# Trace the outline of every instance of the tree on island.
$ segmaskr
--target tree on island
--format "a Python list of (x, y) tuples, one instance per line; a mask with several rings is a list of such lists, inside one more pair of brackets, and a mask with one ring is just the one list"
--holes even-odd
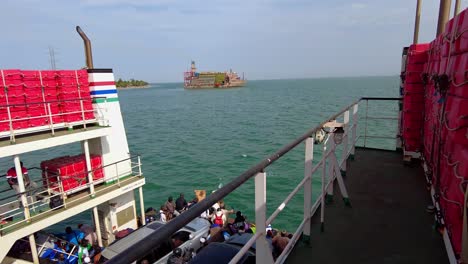
[(116, 87), (120, 88), (135, 87), (143, 87), (148, 85), (148, 83), (144, 81), (140, 80), (131, 79), (127, 81), (123, 80), (120, 78), (119, 78), (116, 83)]

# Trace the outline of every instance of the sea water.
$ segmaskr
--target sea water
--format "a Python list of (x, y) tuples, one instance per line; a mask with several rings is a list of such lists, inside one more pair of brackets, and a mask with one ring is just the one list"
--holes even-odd
[[(188, 201), (194, 197), (193, 190), (206, 190), (208, 194), (224, 185), (257, 163), (357, 99), (364, 96), (398, 97), (399, 77), (362, 77), (249, 81), (246, 87), (229, 89), (184, 90), (182, 83), (159, 83), (144, 89), (118, 90), (119, 97), (130, 149), (132, 153), (142, 154), (142, 169), (147, 182), (144, 188), (145, 206), (159, 208), (171, 195), (175, 199), (183, 192)], [(304, 149), (303, 144), (267, 168), (267, 218), (304, 177)], [(224, 199), (228, 207), (241, 211), (254, 222), (254, 185), (253, 178)], [(301, 190), (273, 223), (273, 227), (293, 231), (302, 220), (303, 210), (303, 194)], [(80, 145), (71, 146), (21, 155), (27, 167), (39, 166), (39, 161), (63, 155), (74, 155), (80, 152)], [(365, 104), (361, 104), (359, 130), (361, 136), (365, 133), (369, 135), (380, 133), (396, 136), (396, 122), (361, 122), (365, 112)], [(369, 102), (369, 115), (396, 115), (397, 103)], [(89, 212), (54, 226), (51, 230), (62, 230), (68, 225), (75, 227), (78, 222), (89, 222)], [(367, 145), (372, 144), (376, 147), (393, 148), (395, 140), (368, 140)], [(318, 196), (320, 189), (320, 174), (313, 174), (313, 197)], [(12, 166), (12, 159), (1, 159), (0, 166), (5, 171)], [(316, 158), (320, 158), (320, 145), (315, 145)], [(1, 187), (6, 188), (6, 184), (2, 182)], [(368, 132), (363, 131), (366, 125)]]

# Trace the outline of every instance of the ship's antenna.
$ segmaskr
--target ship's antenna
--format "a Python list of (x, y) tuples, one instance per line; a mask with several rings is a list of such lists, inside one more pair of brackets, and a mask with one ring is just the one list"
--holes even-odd
[(49, 54), (50, 66), (53, 71), (54, 69), (55, 71), (56, 67), (55, 52), (53, 47), (51, 46), (49, 46)]
[(416, 9), (415, 22), (414, 33), (413, 40), (413, 44), (417, 44), (418, 42), (419, 28), (420, 24), (421, 8), (421, 0), (417, 0), (417, 5)]

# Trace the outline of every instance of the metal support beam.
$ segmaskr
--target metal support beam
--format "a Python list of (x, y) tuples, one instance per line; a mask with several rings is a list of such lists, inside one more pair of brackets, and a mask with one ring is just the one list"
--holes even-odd
[(368, 104), (369, 100), (366, 100), (366, 107), (365, 118), (364, 123), (365, 121), (364, 134), (364, 147), (366, 147), (367, 136), (367, 132), (368, 118), (368, 107), (369, 109)]
[(258, 172), (255, 177), (255, 216), (256, 232), (260, 234), (260, 236), (256, 242), (256, 263), (273, 263), (273, 260), (270, 248), (266, 240), (266, 236), (264, 235), (266, 232), (266, 172)]
[(93, 207), (93, 212), (94, 224), (96, 232), (97, 240), (98, 240), (98, 244), (101, 248), (103, 245), (102, 241), (101, 230), (99, 220), (98, 208), (97, 207)]
[(88, 175), (88, 180), (90, 192), (90, 193), (93, 198), (95, 194), (93, 180), (93, 175), (91, 163), (89, 148), (89, 144), (88, 140), (84, 140), (83, 143), (83, 148), (85, 156), (86, 164)]
[(33, 260), (33, 263), (38, 264), (40, 263), (39, 260), (37, 249), (36, 243), (35, 240), (34, 234), (30, 234), (32, 235), (29, 235), (29, 240), (31, 252)]
[(314, 139), (310, 136), (305, 142), (305, 159), (304, 178), (308, 179), (304, 183), (304, 216), (305, 223), (303, 231), (303, 235), (310, 237), (310, 220), (312, 197), (312, 187), (311, 183), (312, 175), (312, 165), (313, 161), (314, 143)]
[(351, 159), (353, 159), (355, 154), (355, 146), (357, 134), (358, 118), (358, 104), (355, 104), (352, 108), (352, 113), (353, 124), (351, 142), (351, 149), (350, 151)]
[(23, 194), (19, 195), (21, 196), (21, 200), (24, 210), (24, 216), (25, 218), (29, 223), (30, 215), (27, 198), (24, 181), (21, 164), (20, 159), (18, 155), (14, 155), (14, 161), (15, 169), (17, 177), (19, 192)]
[(336, 177), (338, 184), (338, 185), (344, 201), (346, 206), (351, 206), (349, 199), (349, 197), (345, 184), (339, 169), (338, 162), (334, 151), (330, 156), (330, 160), (333, 167), (334, 172), (335, 176), (331, 179), (332, 183), (329, 185), (333, 185), (333, 182)]
[(142, 225), (144, 225), (146, 224), (145, 211), (144, 203), (143, 188), (141, 187), (138, 188), (139, 192), (140, 205), (141, 217), (141, 221)]
[(421, 8), (421, 1), (423, 0), (417, 0), (417, 4), (415, 18), (414, 34), (413, 37), (413, 44), (417, 44), (418, 42), (419, 28), (420, 24)]
[(342, 141), (343, 146), (342, 155), (343, 163), (338, 164), (338, 166), (342, 166), (340, 168), (341, 172), (345, 174), (346, 173), (347, 165), (348, 151), (349, 147), (348, 146), (350, 131), (349, 123), (350, 119), (350, 112), (349, 110), (344, 113), (344, 119), (343, 124), (344, 132), (343, 143)]
[(324, 231), (324, 222), (325, 206), (326, 186), (325, 188), (326, 182), (326, 162), (327, 152), (326, 143), (324, 143), (323, 148), (322, 154), (324, 158), (323, 159), (322, 166), (321, 185), (321, 213), (320, 217), (321, 221), (321, 230)]
[(440, 0), (439, 15), (438, 19), (438, 23), (436, 37), (443, 33), (445, 29), (445, 26), (450, 16), (450, 14), (451, 0)]
[[(328, 160), (329, 164), (328, 171), (328, 178), (327, 182), (330, 181), (332, 181), (334, 178), (334, 169), (335, 165), (332, 159), (329, 158)], [(334, 133), (329, 133), (328, 146), (328, 152), (333, 154), (335, 151)], [(331, 202), (333, 198), (334, 190), (334, 188), (333, 184), (334, 183), (330, 184), (327, 190), (327, 202)]]

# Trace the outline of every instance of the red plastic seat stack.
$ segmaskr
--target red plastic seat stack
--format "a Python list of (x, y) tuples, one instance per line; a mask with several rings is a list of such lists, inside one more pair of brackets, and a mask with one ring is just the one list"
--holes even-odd
[(403, 114), (402, 133), (404, 148), (405, 152), (421, 152), (422, 148), (422, 132), (424, 117), (424, 85), (422, 77), (422, 74), (425, 68), (428, 57), (429, 44), (414, 44), (409, 47), (405, 73), (403, 95)]
[(461, 253), (461, 238), (463, 223), (463, 215), (464, 199), (468, 181), (468, 140), (467, 136), (468, 128), (468, 79), (467, 71), (468, 67), (468, 8), (452, 19), (446, 24), (441, 52), (441, 61), (439, 69), (439, 90), (443, 97), (443, 102), (439, 111), (440, 115), (440, 135), (438, 143), (440, 150), (440, 168), (437, 175), (439, 182), (440, 202), (450, 238), (456, 254)]
[(441, 103), (440, 100), (440, 95), (436, 88), (436, 84), (439, 72), (439, 68), (441, 57), (441, 51), (443, 36), (440, 36), (430, 43), (428, 54), (428, 59), (423, 74), (425, 86), (425, 101), (424, 116), (423, 139), (423, 157), (428, 167), (432, 169), (437, 159), (435, 153), (437, 153), (437, 147), (434, 143), (437, 137), (436, 135), (439, 130), (439, 112)]
[(10, 131), (10, 114), (12, 121), (12, 126), (14, 130), (38, 127), (42, 127), (50, 125), (50, 119), (49, 114), (51, 114), (53, 124), (68, 124), (76, 122), (82, 122), (95, 119), (92, 102), (89, 89), (88, 75), (86, 70), (22, 70), (15, 69), (11, 70), (2, 70), (0, 78), (1, 89), (0, 90), (0, 132), (6, 131)]
[[(44, 187), (48, 183), (50, 188), (56, 191), (61, 190), (68, 193), (72, 193), (79, 190), (82, 187), (86, 185), (88, 177), (86, 169), (86, 162), (85, 157), (82, 153), (81, 155), (71, 156), (64, 156), (41, 162), (41, 167)], [(102, 158), (98, 155), (91, 155), (91, 165), (93, 172), (93, 181), (99, 180), (104, 178), (104, 174), (102, 166)], [(59, 187), (59, 179), (62, 185)]]
[(430, 43), (428, 60), (424, 73), (425, 78), (424, 137), (424, 148), (423, 155), (425, 163), (432, 174), (432, 185), (436, 194), (435, 198), (439, 204), (455, 255), (459, 255), (461, 251), (462, 237), (464, 199), (468, 181), (468, 77), (467, 73), (468, 65), (468, 9), (466, 9), (448, 22), (443, 33)]
[(27, 110), (29, 119), (29, 123), (30, 127), (34, 127), (47, 125), (48, 121), (46, 115), (47, 111), (47, 107), (42, 103), (44, 100), (42, 92), (42, 88), (41, 83), (36, 81), (40, 78), (40, 72), (36, 70), (31, 70), (27, 71), (22, 71), (23, 81), (24, 93), (27, 99)]

